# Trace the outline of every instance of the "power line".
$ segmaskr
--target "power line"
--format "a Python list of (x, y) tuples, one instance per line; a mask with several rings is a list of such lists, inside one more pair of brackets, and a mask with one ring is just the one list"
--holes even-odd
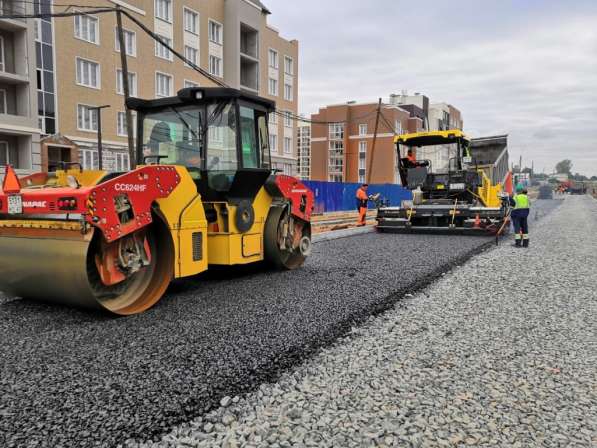
[[(120, 12), (137, 25), (140, 29), (165, 48), (180, 60), (200, 74), (221, 87), (231, 88), (226, 83), (188, 59), (162, 40), (160, 36), (151, 30), (130, 13), (117, 6), (116, 8), (110, 7), (88, 6), (73, 4), (54, 4), (53, 6), (68, 8), (66, 11), (60, 12), (29, 14), (16, 14), (0, 15), (0, 19), (30, 19), (43, 18), (41, 19), (92, 15), (112, 12), (116, 13)], [(281, 110), (276, 108), (273, 113), (284, 118), (297, 122), (326, 125), (335, 124), (350, 124), (368, 117), (376, 113), (376, 111), (372, 111), (359, 117), (355, 117), (349, 120), (331, 121), (314, 120), (302, 117), (290, 111)], [(39, 3), (27, 0), (20, 0), (20, 3), (33, 4), (37, 5)], [(84, 11), (67, 11), (72, 8), (82, 8), (87, 9)]]
[(200, 67), (175, 50), (169, 45), (163, 42), (159, 35), (155, 33), (148, 28), (139, 20), (131, 14), (119, 8), (115, 8), (118, 10), (124, 15), (126, 16), (147, 34), (166, 48), (179, 59), (204, 76), (221, 87), (229, 87), (227, 84)]
[(116, 8), (106, 7), (102, 7), (84, 11), (76, 11), (68, 12), (69, 9), (79, 7), (76, 5), (64, 5), (67, 9), (63, 12), (24, 14), (4, 14), (0, 15), (0, 19), (42, 19), (57, 18), (78, 16), (102, 14), (110, 12), (116, 12)]

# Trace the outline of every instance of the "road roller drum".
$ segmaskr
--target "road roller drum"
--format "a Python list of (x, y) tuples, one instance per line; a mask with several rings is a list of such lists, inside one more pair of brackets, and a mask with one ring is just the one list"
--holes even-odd
[(157, 100), (128, 99), (127, 106), (137, 112), (139, 126), (136, 150), (139, 166), (125, 173), (84, 170), (77, 163), (53, 173), (37, 173), (19, 179), (12, 167), (7, 167), (0, 193), (0, 290), (9, 295), (66, 305), (104, 310), (119, 315), (130, 315), (145, 311), (160, 300), (172, 279), (199, 274), (210, 266), (247, 264), (265, 260), (277, 268), (296, 269), (302, 265), (309, 253), (311, 233), (310, 218), (313, 207), (313, 192), (292, 176), (278, 175), (271, 168), (267, 129), (268, 115), (275, 107), (271, 101), (228, 88), (189, 88), (182, 90), (174, 97)]

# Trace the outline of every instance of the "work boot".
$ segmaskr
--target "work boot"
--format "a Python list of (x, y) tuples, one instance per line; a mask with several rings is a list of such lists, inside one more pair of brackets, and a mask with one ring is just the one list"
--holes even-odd
[(527, 248), (529, 247), (529, 239), (524, 239), (522, 243), (522, 247)]
[(516, 239), (514, 244), (512, 245), (515, 247), (521, 247), (521, 241), (520, 239)]

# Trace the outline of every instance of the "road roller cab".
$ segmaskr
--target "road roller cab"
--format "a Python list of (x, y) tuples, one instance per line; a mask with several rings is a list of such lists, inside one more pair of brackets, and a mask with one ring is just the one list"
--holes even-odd
[(273, 174), (268, 143), (268, 114), (274, 113), (274, 102), (229, 88), (191, 88), (182, 90), (174, 97), (151, 100), (129, 99), (127, 106), (137, 112), (137, 168), (123, 174), (82, 170), (79, 166), (53, 173), (39, 173), (20, 179), (8, 167), (0, 198), (0, 290), (13, 295), (89, 307), (99, 307), (121, 315), (140, 313), (161, 299), (171, 279), (198, 274), (212, 265), (239, 265), (265, 260), (279, 268), (293, 269), (302, 265), (310, 249), (310, 217), (313, 206), (313, 192), (293, 177)]

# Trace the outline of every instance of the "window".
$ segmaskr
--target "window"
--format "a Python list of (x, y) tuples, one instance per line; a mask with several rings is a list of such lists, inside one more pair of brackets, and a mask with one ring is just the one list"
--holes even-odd
[[(127, 56), (136, 56), (136, 33), (128, 30), (123, 30), (123, 35), (125, 44), (126, 52)], [(115, 50), (120, 53), (120, 45), (118, 33), (118, 29), (115, 29)]]
[(284, 65), (285, 73), (289, 75), (293, 75), (294, 73), (294, 66), (292, 57), (286, 56), (284, 58)]
[(9, 152), (8, 143), (6, 142), (0, 142), (0, 166), (5, 166), (9, 164), (10, 163)]
[(213, 75), (218, 77), (222, 77), (222, 60), (214, 55), (210, 55), (209, 60), (209, 73)]
[[(126, 119), (126, 112), (120, 110), (117, 114), (117, 135), (124, 137), (128, 136), (127, 124)], [(136, 136), (136, 115), (132, 112), (133, 135)]]
[(115, 167), (114, 167), (116, 172), (124, 172), (129, 170), (130, 168), (129, 161), (129, 157), (128, 153), (124, 152), (116, 152), (115, 154), (114, 152), (115, 160)]
[(76, 58), (76, 72), (77, 84), (84, 86), (99, 89), (100, 87), (100, 77), (99, 64), (94, 62), (79, 58)]
[(360, 136), (364, 136), (367, 135), (367, 124), (360, 124), (359, 127), (359, 134)]
[(89, 149), (81, 149), (80, 154), (83, 167), (81, 168), (91, 170), (99, 168), (99, 159), (97, 150)]
[(6, 90), (2, 89), (0, 89), (0, 114), (6, 114), (7, 112), (7, 105)]
[(359, 154), (366, 154), (367, 150), (367, 142), (365, 141), (360, 141), (359, 144)]
[(275, 112), (271, 112), (269, 115), (269, 124), (273, 125), (277, 125), (278, 123), (278, 116)]
[(199, 84), (195, 82), (187, 80), (185, 80), (184, 83), (184, 88), (188, 88), (199, 87)]
[(291, 112), (287, 111), (285, 112), (284, 113), (284, 126), (287, 127), (291, 127), (293, 126), (292, 121), (292, 116)]
[(284, 87), (284, 99), (288, 101), (292, 101), (293, 99), (293, 95), (292, 86), (288, 84), (285, 84)]
[(184, 23), (184, 30), (193, 34), (197, 35), (199, 34), (198, 19), (198, 13), (195, 12), (186, 8), (183, 9)]
[(276, 79), (270, 78), (269, 77), (268, 87), (268, 91), (269, 95), (276, 96), (278, 95), (278, 82)]
[(185, 66), (190, 67), (199, 65), (198, 64), (198, 50), (195, 48), (189, 46), (185, 46), (184, 51), (184, 55), (186, 59), (189, 63), (185, 62)]
[(279, 65), (278, 58), (278, 52), (272, 49), (269, 49), (269, 65), (271, 68), (278, 69)]
[(172, 39), (162, 36), (158, 36), (160, 41), (165, 44), (163, 46), (160, 42), (156, 41), (155, 44), (155, 56), (171, 61), (172, 61), (172, 54), (171, 52), (168, 47), (170, 47), (172, 47)]
[(4, 44), (4, 40), (2, 36), (0, 36), (0, 71), (5, 71), (5, 55)]
[(261, 142), (261, 138), (267, 134), (264, 132), (262, 133), (260, 128), (265, 125), (265, 118), (264, 113), (255, 111), (252, 107), (239, 106), (240, 118), (241, 147), (242, 157), (242, 166), (245, 168), (255, 168), (259, 167), (261, 158), (261, 151), (264, 145)]
[(277, 153), (277, 135), (275, 134), (271, 134), (270, 132), (269, 139), (269, 143), (271, 151), (276, 151)]
[(333, 123), (329, 125), (329, 138), (332, 140), (340, 140), (344, 138), (344, 125), (341, 123)]
[(292, 154), (292, 138), (288, 137), (284, 137), (284, 153), (287, 154)]
[(172, 0), (155, 0), (155, 17), (163, 20), (167, 22), (172, 22)]
[[(204, 130), (199, 127), (206, 123), (203, 110), (195, 105), (179, 105), (158, 110), (152, 112), (148, 111), (144, 116), (141, 124), (143, 131), (142, 151), (145, 158), (158, 155), (167, 157), (162, 163), (200, 167), (205, 159), (200, 152), (200, 141)], [(190, 173), (191, 177), (197, 178), (198, 172)]]
[[(208, 105), (208, 117), (216, 117), (209, 124), (207, 148), (207, 166), (210, 167), (210, 171), (235, 171), (238, 166), (236, 131), (237, 127), (236, 120), (236, 108), (234, 104), (227, 104), (220, 114), (215, 114), (217, 105)], [(217, 138), (210, 138), (210, 136), (217, 136)], [(208, 183), (211, 183), (211, 179), (208, 179)], [(220, 186), (215, 188), (221, 188)]]
[[(136, 73), (130, 72), (128, 74), (129, 92), (130, 96), (137, 96), (137, 77)], [(123, 95), (124, 93), (122, 71), (123, 70), (117, 69), (117, 85), (116, 90), (118, 94)]]
[(88, 131), (97, 131), (97, 115), (98, 111), (90, 106), (78, 104), (77, 107), (77, 126), (79, 130)]
[(395, 130), (398, 135), (400, 135), (403, 133), (402, 124), (400, 120), (396, 120), (395, 125)]
[(173, 80), (172, 76), (167, 74), (156, 72), (156, 78), (155, 76), (156, 84), (156, 96), (161, 97), (165, 97), (172, 96), (172, 90)]
[(95, 44), (99, 44), (99, 36), (98, 19), (94, 17), (81, 15), (82, 16), (74, 16), (74, 33), (76, 38)]
[(329, 143), (329, 147), (330, 151), (335, 153), (339, 153), (343, 152), (344, 149), (344, 145), (342, 141), (330, 141)]
[(223, 44), (223, 40), (222, 25), (218, 23), (211, 20), (209, 20), (209, 39), (210, 41), (215, 43), (221, 45)]
[[(366, 168), (366, 161), (367, 147), (367, 143), (366, 141), (362, 141), (360, 142), (359, 143), (359, 170), (365, 170)], [(365, 174), (364, 172), (361, 174)]]

